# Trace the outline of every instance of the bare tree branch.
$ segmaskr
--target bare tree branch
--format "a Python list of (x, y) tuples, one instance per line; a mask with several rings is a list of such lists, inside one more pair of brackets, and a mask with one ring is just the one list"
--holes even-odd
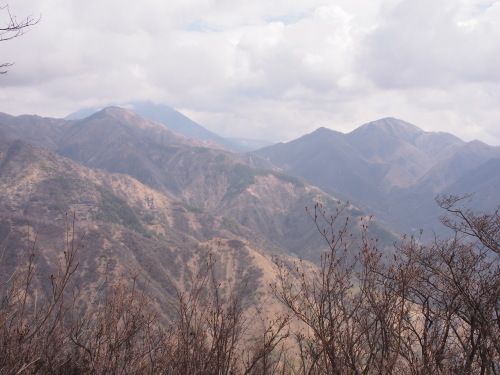
[[(19, 37), (23, 35), (27, 32), (29, 27), (37, 24), (40, 20), (40, 18), (35, 19), (34, 17), (30, 15), (23, 19), (19, 20), (10, 11), (9, 5), (0, 6), (0, 13), (4, 13), (6, 20), (0, 24), (0, 42), (11, 40), (15, 38)], [(6, 74), (8, 70), (3, 70), (13, 65), (15, 63), (2, 63), (0, 66), (0, 74)]]
[(500, 253), (500, 204), (492, 213), (486, 213), (476, 212), (469, 208), (460, 206), (460, 203), (466, 200), (470, 203), (473, 196), (471, 193), (464, 196), (448, 195), (437, 196), (436, 201), (440, 207), (447, 211), (451, 215), (439, 217), (443, 224), (457, 233), (464, 234), (480, 241), (488, 249), (498, 254)]

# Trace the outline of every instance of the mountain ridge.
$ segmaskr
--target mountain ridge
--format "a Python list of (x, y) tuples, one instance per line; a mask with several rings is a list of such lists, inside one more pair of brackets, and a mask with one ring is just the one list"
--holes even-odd
[[(430, 223), (427, 217), (419, 217), (419, 206), (427, 207), (422, 211), (430, 211), (437, 218), (439, 210), (434, 201), (435, 195), (447, 193), (447, 187), (452, 185), (464, 175), (476, 169), (489, 160), (500, 156), (500, 147), (490, 146), (480, 141), (465, 142), (451, 134), (440, 132), (426, 132), (416, 126), (394, 118), (385, 118), (365, 124), (347, 134), (322, 128), (289, 142), (260, 149), (255, 152), (289, 173), (297, 175), (335, 196), (349, 200), (364, 210), (381, 218), (401, 232), (412, 232), (424, 227), (427, 232), (435, 225), (437, 220)], [(500, 173), (493, 170), (491, 174)]]
[[(434, 200), (435, 195), (444, 193), (464, 175), (471, 173), (493, 157), (498, 157), (500, 148), (487, 145), (479, 141), (465, 142), (448, 133), (424, 131), (416, 126), (394, 118), (385, 118), (365, 124), (346, 134), (325, 128), (320, 128), (295, 140), (266, 147), (253, 153), (241, 154), (219, 147), (214, 143), (178, 135), (163, 124), (145, 119), (130, 111), (119, 107), (109, 107), (81, 120), (70, 121), (33, 117), (34, 124), (27, 128), (41, 132), (48, 128), (47, 137), (37, 137), (36, 143), (90, 167), (128, 174), (173, 199), (177, 199), (195, 207), (235, 217), (243, 224), (247, 219), (231, 206), (233, 198), (251, 193), (251, 186), (273, 186), (276, 176), (291, 182), (297, 176), (325, 191), (333, 197), (350, 201), (365, 212), (373, 214), (400, 232), (412, 231), (429, 223), (418, 212), (432, 212), (439, 216)], [(29, 117), (16, 118), (3, 114), (0, 134), (30, 139), (23, 127), (17, 128), (11, 124), (22, 121), (29, 121)], [(247, 221), (257, 228), (273, 228), (274, 224), (252, 220)], [(272, 215), (270, 209), (251, 211), (263, 217)], [(258, 204), (249, 194), (245, 204)], [(284, 229), (275, 227), (277, 234)], [(272, 208), (273, 202), (265, 203)], [(290, 174), (285, 177), (282, 172)]]

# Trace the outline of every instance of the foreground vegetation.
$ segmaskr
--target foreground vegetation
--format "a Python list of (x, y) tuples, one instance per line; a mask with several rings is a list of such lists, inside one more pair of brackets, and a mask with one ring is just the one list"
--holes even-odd
[(367, 237), (368, 218), (356, 217), (359, 234), (354, 233), (348, 219), (343, 220), (342, 207), (332, 216), (318, 204), (308, 212), (328, 246), (318, 267), (302, 262), (276, 261), (276, 281), (271, 286), (271, 297), (282, 302), (283, 312), (268, 314), (263, 306), (248, 307), (240, 297), (223, 288), (214, 271), (215, 259), (209, 254), (201, 271), (194, 274), (186, 290), (178, 290), (168, 321), (158, 314), (156, 302), (137, 284), (142, 282), (140, 275), (109, 280), (97, 294), (87, 295), (85, 287), (74, 282), (78, 267), (78, 252), (84, 238), (77, 239), (70, 224), (57, 272), (38, 280), (36, 244), (29, 247), (13, 272), (1, 277), (0, 334), (0, 374), (7, 374), (366, 374), (500, 374), (500, 327), (499, 212), (478, 213), (461, 206), (465, 198), (443, 197), (437, 202), (449, 214), (441, 220), (455, 235), (446, 240), (436, 238), (432, 244), (424, 245), (415, 237), (404, 238), (390, 255), (382, 254), (377, 245), (378, 241)]

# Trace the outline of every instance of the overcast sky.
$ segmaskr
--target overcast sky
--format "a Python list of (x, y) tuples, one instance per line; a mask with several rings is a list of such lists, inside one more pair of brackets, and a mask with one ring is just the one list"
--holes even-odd
[[(7, 75), (0, 76), (0, 111), (14, 115), (31, 114), (52, 117), (63, 117), (81, 108), (149, 100), (174, 107), (207, 128), (223, 136), (286, 141), (308, 133), (321, 126), (347, 132), (367, 122), (388, 116), (402, 119), (429, 131), (449, 131), (465, 140), (479, 139), (500, 146), (500, 0), (150, 0), (10, 0), (10, 11), (20, 19), (30, 15), (42, 20), (21, 38), (0, 43), (0, 62), (15, 62)], [(4, 24), (6, 14), (3, 10), (0, 20)]]

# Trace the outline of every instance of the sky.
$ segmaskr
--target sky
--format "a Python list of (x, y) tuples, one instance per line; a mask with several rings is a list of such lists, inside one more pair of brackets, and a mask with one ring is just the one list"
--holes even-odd
[[(0, 76), (0, 111), (11, 115), (34, 114), (46, 117), (63, 117), (82, 108), (120, 105), (147, 100), (173, 107), (208, 129), (222, 136), (287, 142), (322, 127), (348, 132), (365, 123), (386, 117), (395, 117), (416, 125), (425, 130), (450, 132), (467, 141), (478, 139), (492, 145), (500, 145), (500, 0), (135, 0), (4, 0), (0, 0), (19, 20), (31, 16), (41, 21), (20, 38), (0, 42), (0, 62), (14, 62), (8, 73)], [(0, 13), (0, 23), (5, 24), (7, 14), (5, 8)]]

